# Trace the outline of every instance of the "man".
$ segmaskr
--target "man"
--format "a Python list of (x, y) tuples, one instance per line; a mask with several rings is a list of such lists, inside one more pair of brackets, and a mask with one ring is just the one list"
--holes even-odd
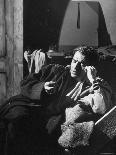
[[(98, 61), (98, 55), (94, 48), (85, 46), (74, 49), (74, 56), (71, 63), (71, 66), (65, 67), (58, 65), (51, 64), (42, 68), (39, 73), (29, 75), (28, 77), (21, 82), (21, 91), (20, 95), (15, 96), (9, 99), (6, 103), (2, 105), (0, 112), (1, 120), (5, 122), (7, 126), (7, 155), (13, 154), (12, 155), (26, 154), (31, 155), (40, 151), (40, 148), (46, 147), (57, 146), (59, 136), (61, 135), (61, 126), (64, 122), (65, 125), (77, 122), (90, 121), (95, 121), (102, 116), (105, 112), (111, 108), (111, 98), (112, 92), (108, 84), (103, 80), (97, 77), (97, 72), (95, 66)], [(74, 111), (71, 108), (75, 108), (76, 105), (76, 110)], [(73, 111), (74, 112), (79, 115), (73, 115)]]

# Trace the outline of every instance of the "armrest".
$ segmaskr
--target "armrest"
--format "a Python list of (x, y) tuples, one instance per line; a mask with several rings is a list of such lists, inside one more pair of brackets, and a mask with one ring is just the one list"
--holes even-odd
[(116, 106), (113, 107), (113, 108), (97, 121), (95, 124), (94, 130), (92, 135), (90, 139), (90, 142), (91, 144), (88, 151), (89, 151), (89, 154), (93, 154), (91, 155), (97, 154), (103, 149), (105, 145), (109, 143), (116, 135)]
[(95, 128), (99, 129), (101, 131), (111, 139), (116, 135), (116, 106), (113, 107), (113, 108), (102, 117), (95, 123)]

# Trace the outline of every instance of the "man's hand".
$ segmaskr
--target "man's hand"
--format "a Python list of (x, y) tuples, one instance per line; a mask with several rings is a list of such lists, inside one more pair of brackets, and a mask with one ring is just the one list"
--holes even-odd
[(87, 75), (88, 78), (91, 84), (93, 84), (96, 79), (97, 69), (96, 71), (95, 67), (91, 66), (86, 66), (85, 68)]
[(55, 93), (56, 89), (56, 82), (50, 81), (48, 82), (46, 82), (44, 86), (45, 91), (49, 94), (51, 94)]

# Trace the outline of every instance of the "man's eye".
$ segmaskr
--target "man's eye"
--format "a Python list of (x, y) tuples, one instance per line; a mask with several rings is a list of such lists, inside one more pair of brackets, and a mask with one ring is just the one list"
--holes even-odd
[(75, 63), (78, 61), (74, 59), (73, 60), (72, 58), (72, 62)]
[(84, 67), (87, 65), (86, 62), (81, 62), (81, 65)]

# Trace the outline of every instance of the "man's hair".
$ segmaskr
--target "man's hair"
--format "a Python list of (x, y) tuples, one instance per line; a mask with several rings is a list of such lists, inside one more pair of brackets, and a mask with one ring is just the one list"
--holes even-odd
[(99, 62), (99, 56), (97, 52), (97, 48), (96, 47), (88, 46), (82, 46), (78, 47), (73, 50), (74, 54), (78, 51), (81, 53), (83, 53), (81, 54), (85, 56), (85, 60), (88, 66), (97, 66)]

